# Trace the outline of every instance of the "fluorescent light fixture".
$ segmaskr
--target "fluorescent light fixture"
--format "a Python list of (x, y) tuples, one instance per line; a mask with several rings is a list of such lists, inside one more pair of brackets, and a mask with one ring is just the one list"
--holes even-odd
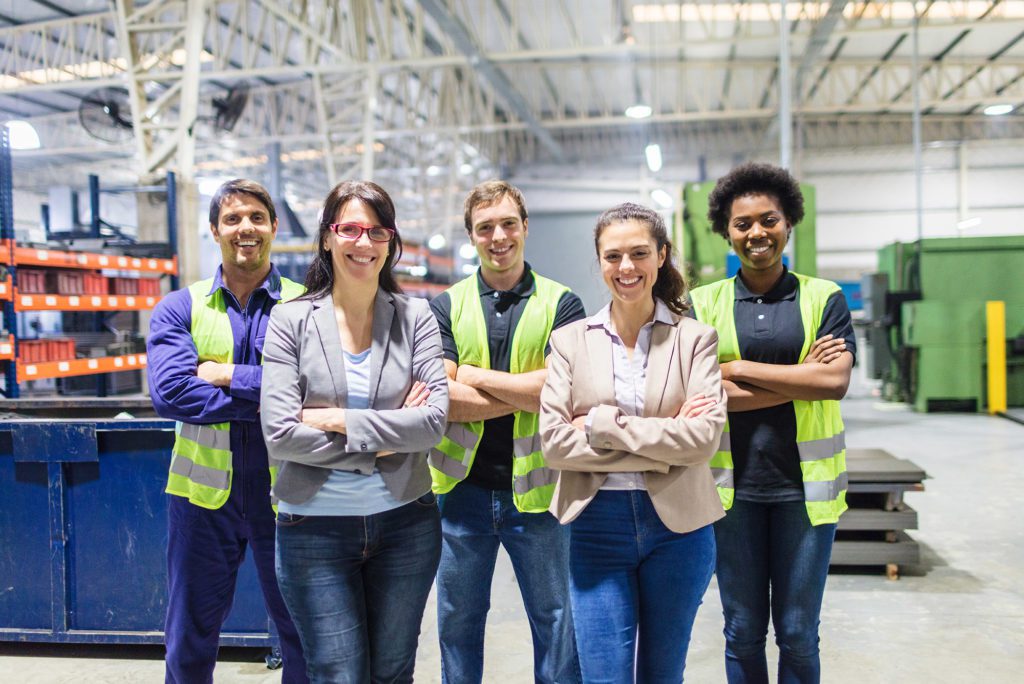
[(468, 175), (473, 172), (474, 168), (470, 163), (464, 163), (460, 165), (459, 171), (463, 175)]
[(983, 111), (986, 116), (999, 116), (1011, 113), (1014, 109), (1014, 105), (1010, 104), (998, 104), (986, 106)]
[(652, 114), (652, 109), (649, 105), (643, 104), (635, 104), (625, 109), (625, 115), (630, 118), (637, 119), (642, 119), (650, 117)]
[(653, 201), (663, 208), (667, 209), (672, 207), (673, 203), (673, 198), (666, 190), (659, 188), (651, 191), (650, 195)]
[(472, 244), (468, 243), (463, 243), (459, 249), (459, 254), (462, 259), (466, 260), (470, 260), (474, 259), (477, 255), (476, 249)]
[(431, 177), (435, 177), (441, 173), (441, 168), (435, 165), (427, 166), (426, 174)]
[(462, 271), (464, 275), (470, 275), (476, 272), (477, 268), (474, 264), (464, 264), (462, 267)]
[(977, 226), (981, 225), (982, 221), (981, 217), (974, 217), (966, 219), (957, 222), (957, 229), (961, 231), (977, 227)]
[(200, 195), (205, 196), (212, 197), (223, 184), (234, 178), (230, 177), (205, 177), (203, 178), (198, 178), (196, 182)]
[(9, 133), (10, 146), (14, 150), (30, 150), (39, 149), (41, 145), (38, 134), (35, 129), (29, 122), (21, 120), (13, 120), (6, 123)]
[(410, 266), (408, 269), (409, 275), (415, 277), (423, 277), (427, 275), (428, 271), (427, 267), (420, 265)]
[(446, 246), (447, 240), (444, 235), (438, 233), (430, 237), (427, 244), (430, 250), (441, 250)]
[(645, 149), (645, 155), (648, 167), (651, 172), (658, 172), (662, 167), (662, 155), (660, 145), (656, 144), (649, 144)]

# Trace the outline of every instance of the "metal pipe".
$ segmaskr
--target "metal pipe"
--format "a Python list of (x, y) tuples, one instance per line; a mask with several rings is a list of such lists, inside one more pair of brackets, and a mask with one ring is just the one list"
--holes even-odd
[(790, 32), (786, 0), (781, 0), (780, 7), (779, 78), (779, 97), (780, 165), (787, 170), (791, 167), (792, 149), (792, 90), (790, 60), (789, 37)]
[(911, 72), (913, 100), (913, 143), (915, 178), (915, 186), (918, 250), (920, 250), (920, 242), (923, 238), (923, 166), (921, 128), (921, 114), (919, 60), (919, 15), (915, 5), (915, 10), (912, 23), (912, 67)]

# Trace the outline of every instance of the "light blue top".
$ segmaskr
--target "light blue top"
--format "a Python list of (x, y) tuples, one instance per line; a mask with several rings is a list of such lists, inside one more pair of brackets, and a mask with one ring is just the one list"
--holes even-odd
[[(324, 516), (369, 516), (399, 507), (409, 502), (397, 500), (386, 487), (379, 470), (375, 467), (370, 475), (361, 475), (350, 471), (332, 470), (322, 488), (309, 500), (301, 504), (291, 504), (283, 500), (279, 502), (279, 510), (290, 514)], [(357, 409), (369, 409), (370, 354), (372, 350), (368, 349), (358, 354), (344, 353), (347, 385), (348, 389), (346, 408)]]
[[(612, 362), (616, 405), (625, 415), (638, 416), (643, 415), (647, 365), (652, 331), (655, 323), (672, 324), (671, 312), (661, 299), (655, 298), (655, 309), (653, 318), (641, 328), (631, 358), (628, 354), (624, 343), (615, 331), (610, 318), (610, 304), (604, 307), (586, 321), (588, 329), (600, 328), (610, 337), (613, 349)], [(624, 473), (610, 473), (601, 488), (605, 490), (646, 490), (646, 484), (643, 474), (638, 472)], [(588, 415), (586, 425), (588, 439), (595, 406)]]

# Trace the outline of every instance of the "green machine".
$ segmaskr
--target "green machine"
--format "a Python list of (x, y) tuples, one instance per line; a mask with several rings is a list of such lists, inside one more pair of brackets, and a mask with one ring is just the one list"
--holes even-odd
[(864, 277), (863, 296), (868, 326), (868, 369), (871, 376), (883, 381), (883, 394), (889, 400), (910, 402), (917, 411), (980, 411), (987, 406), (986, 301), (996, 300), (1005, 302), (1007, 405), (1024, 406), (1024, 261), (1024, 236), (939, 238), (887, 245), (878, 251), (878, 272)]
[[(684, 184), (682, 221), (676, 220), (674, 227), (674, 241), (681, 253), (689, 284), (694, 287), (716, 281), (733, 274), (738, 267), (738, 262), (730, 269), (729, 264), (730, 247), (729, 242), (711, 231), (711, 224), (707, 217), (709, 196), (715, 185), (714, 181)], [(805, 218), (794, 230), (792, 240), (793, 270), (811, 276), (817, 275), (816, 258), (816, 194), (813, 186), (801, 184), (805, 207)]]

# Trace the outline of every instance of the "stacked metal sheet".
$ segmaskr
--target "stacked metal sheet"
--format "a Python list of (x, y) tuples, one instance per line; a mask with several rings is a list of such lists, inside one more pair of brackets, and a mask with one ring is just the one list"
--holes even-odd
[(917, 512), (904, 501), (904, 493), (924, 490), (925, 471), (909, 460), (897, 458), (882, 449), (848, 449), (846, 455), (849, 478), (847, 501), (850, 507), (840, 518), (831, 560), (833, 566), (872, 566), (885, 565), (888, 577), (897, 579), (900, 565), (920, 563), (920, 553), (918, 545), (906, 531), (919, 528)]

